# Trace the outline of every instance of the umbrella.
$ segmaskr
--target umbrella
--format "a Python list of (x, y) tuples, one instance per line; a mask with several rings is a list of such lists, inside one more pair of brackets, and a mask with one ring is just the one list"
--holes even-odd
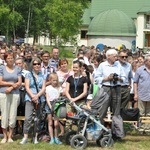
[(99, 51), (103, 51), (104, 45), (100, 43), (95, 47), (98, 48), (101, 50)]

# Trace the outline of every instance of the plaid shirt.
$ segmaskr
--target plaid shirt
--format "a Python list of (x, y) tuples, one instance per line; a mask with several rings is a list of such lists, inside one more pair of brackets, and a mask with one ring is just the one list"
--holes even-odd
[(49, 75), (52, 73), (56, 72), (56, 70), (53, 66), (52, 67), (49, 63), (48, 66), (45, 67), (43, 64), (43, 61), (41, 64), (41, 71), (44, 76), (46, 76), (46, 80), (48, 80)]
[(59, 57), (57, 60), (56, 60), (52, 58), (49, 60), (50, 66), (53, 66), (57, 72), (58, 67), (58, 63), (60, 59)]

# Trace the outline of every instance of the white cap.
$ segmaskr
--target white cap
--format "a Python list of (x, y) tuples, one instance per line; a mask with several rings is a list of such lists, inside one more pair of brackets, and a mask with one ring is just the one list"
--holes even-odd
[(89, 94), (87, 97), (88, 100), (92, 100), (93, 98), (92, 94)]

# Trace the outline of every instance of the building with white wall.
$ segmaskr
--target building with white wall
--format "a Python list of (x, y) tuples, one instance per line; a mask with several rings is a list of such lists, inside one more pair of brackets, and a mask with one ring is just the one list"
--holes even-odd
[[(81, 32), (82, 38), (80, 38), (80, 42), (79, 45), (83, 44), (87, 46), (95, 45), (93, 46), (95, 46), (100, 43), (103, 43), (104, 45), (116, 47), (120, 44), (124, 44), (127, 48), (131, 49), (133, 45), (135, 39), (136, 44), (135, 47), (141, 48), (141, 49), (150, 47), (150, 0), (113, 0), (91, 0), (91, 3), (88, 9), (86, 9), (85, 13), (83, 16), (83, 24), (84, 28), (85, 29), (81, 28)], [(88, 33), (86, 34), (84, 39), (84, 33)], [(87, 45), (85, 44), (87, 40)]]

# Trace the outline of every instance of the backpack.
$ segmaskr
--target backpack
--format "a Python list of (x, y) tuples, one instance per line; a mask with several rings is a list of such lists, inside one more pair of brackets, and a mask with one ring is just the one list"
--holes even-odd
[(98, 89), (99, 88), (97, 84), (94, 83), (93, 86), (93, 98), (96, 96)]
[(120, 113), (123, 120), (132, 121), (138, 121), (139, 119), (140, 114), (138, 113), (140, 113), (139, 108), (130, 109), (126, 109), (125, 108), (121, 109), (121, 112)]
[(55, 114), (58, 118), (66, 118), (67, 112), (66, 105), (66, 101), (64, 99), (60, 98), (59, 98), (55, 100), (54, 100), (53, 104), (52, 108), (53, 106), (53, 110)]
[(99, 88), (97, 84), (93, 83), (94, 84), (91, 84), (89, 88), (88, 93), (87, 95), (92, 94), (92, 98), (94, 98), (96, 95)]
[(115, 114), (112, 118), (112, 134), (119, 138), (121, 138), (125, 137), (125, 134), (123, 124), (123, 120), (120, 115), (116, 116)]

